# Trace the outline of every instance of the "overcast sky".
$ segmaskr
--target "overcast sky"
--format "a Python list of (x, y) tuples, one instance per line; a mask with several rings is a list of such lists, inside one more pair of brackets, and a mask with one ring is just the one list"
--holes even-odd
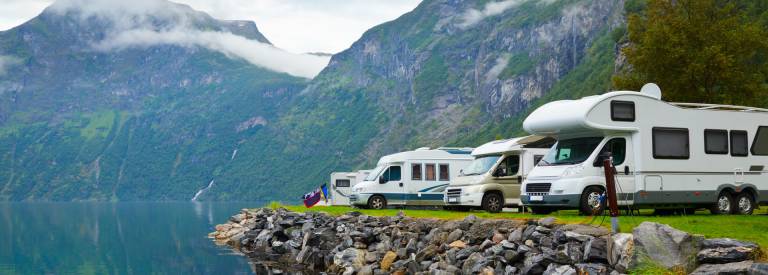
[[(277, 47), (296, 53), (311, 52), (320, 52), (335, 53), (346, 49), (368, 29), (381, 23), (392, 20), (416, 7), (421, 0), (249, 0), (174, 0), (174, 2), (187, 4), (198, 10), (204, 11), (219, 19), (235, 19), (255, 21), (261, 32)], [(54, 0), (0, 0), (0, 30), (7, 30), (28, 20), (39, 14), (39, 13)]]

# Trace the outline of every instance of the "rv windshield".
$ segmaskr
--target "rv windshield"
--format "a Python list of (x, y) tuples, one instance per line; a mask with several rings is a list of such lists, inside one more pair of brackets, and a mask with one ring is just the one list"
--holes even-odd
[(482, 174), (490, 170), (497, 161), (501, 156), (499, 155), (491, 155), (479, 157), (474, 160), (463, 170), (462, 175), (466, 176), (471, 175), (477, 175)]
[(563, 165), (583, 163), (588, 158), (602, 140), (602, 137), (587, 137), (583, 138), (579, 138), (567, 139), (558, 141), (542, 160), (539, 162), (538, 166)]
[(385, 165), (380, 165), (382, 166), (378, 166), (371, 171), (365, 179), (365, 181), (372, 181), (376, 180), (376, 179), (387, 166)]

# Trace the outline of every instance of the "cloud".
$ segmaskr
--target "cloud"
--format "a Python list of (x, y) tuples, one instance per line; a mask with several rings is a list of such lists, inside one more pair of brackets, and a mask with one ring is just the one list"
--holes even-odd
[(505, 1), (491, 2), (486, 3), (483, 9), (481, 10), (470, 8), (460, 16), (461, 22), (458, 23), (458, 26), (463, 29), (466, 29), (482, 21), (483, 19), (501, 14), (507, 10), (518, 6), (529, 1), (537, 1), (538, 4), (547, 5), (554, 3), (557, 0), (503, 0)]
[(14, 66), (21, 63), (20, 59), (13, 56), (4, 55), (0, 55), (0, 75), (5, 75), (10, 67)]
[(305, 54), (298, 54), (290, 53), (266, 44), (229, 33), (180, 29), (161, 31), (142, 29), (135, 29), (121, 32), (94, 45), (95, 49), (105, 51), (118, 50), (133, 47), (147, 47), (166, 44), (188, 47), (198, 46), (222, 53), (231, 58), (241, 58), (255, 65), (276, 71), (283, 72), (296, 76), (308, 78), (313, 78), (328, 64), (330, 57)]
[(327, 65), (330, 57), (305, 54), (296, 54), (285, 51), (268, 44), (253, 40), (227, 32), (210, 30), (201, 30), (199, 26), (212, 18), (187, 6), (162, 0), (133, 0), (129, 2), (118, 0), (60, 0), (50, 7), (52, 12), (76, 16), (85, 21), (94, 18), (105, 21), (108, 29), (103, 40), (92, 41), (92, 47), (99, 51), (121, 50), (133, 47), (149, 47), (159, 45), (176, 45), (186, 47), (200, 47), (219, 52), (231, 58), (240, 58), (258, 66), (300, 77), (313, 78)]
[(461, 22), (457, 25), (462, 28), (466, 28), (470, 27), (488, 17), (498, 15), (502, 13), (508, 9), (515, 7), (528, 0), (506, 0), (504, 1), (494, 2), (490, 2), (486, 3), (483, 9), (479, 10), (471, 8), (464, 13), (461, 17)]

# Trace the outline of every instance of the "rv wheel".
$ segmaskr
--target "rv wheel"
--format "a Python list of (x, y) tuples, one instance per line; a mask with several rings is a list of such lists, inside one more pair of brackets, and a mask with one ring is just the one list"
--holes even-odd
[(736, 210), (738, 214), (745, 215), (750, 215), (753, 213), (755, 206), (755, 202), (753, 196), (750, 194), (745, 192), (741, 192), (737, 197), (736, 202), (737, 207)]
[(588, 186), (583, 192), (580, 199), (580, 214), (589, 216), (594, 215), (599, 215), (602, 211), (604, 207), (604, 203), (601, 202), (601, 197), (604, 192), (600, 187), (594, 186)]
[(501, 212), (504, 202), (503, 197), (497, 193), (488, 193), (484, 195), (482, 202), (482, 208), (487, 211), (492, 213), (496, 213)]
[(719, 195), (715, 204), (710, 211), (714, 214), (729, 214), (733, 213), (734, 206), (734, 202), (733, 197), (730, 193), (726, 191), (722, 191)]
[(368, 208), (373, 209), (382, 209), (386, 208), (387, 203), (385, 198), (379, 195), (374, 195), (369, 199), (368, 204)]

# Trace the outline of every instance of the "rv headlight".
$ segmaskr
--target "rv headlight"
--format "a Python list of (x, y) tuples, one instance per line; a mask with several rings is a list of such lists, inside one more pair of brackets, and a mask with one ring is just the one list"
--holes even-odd
[(578, 175), (582, 173), (584, 169), (584, 167), (583, 162), (582, 164), (576, 165), (568, 168), (564, 170), (561, 176), (562, 177), (568, 177)]

